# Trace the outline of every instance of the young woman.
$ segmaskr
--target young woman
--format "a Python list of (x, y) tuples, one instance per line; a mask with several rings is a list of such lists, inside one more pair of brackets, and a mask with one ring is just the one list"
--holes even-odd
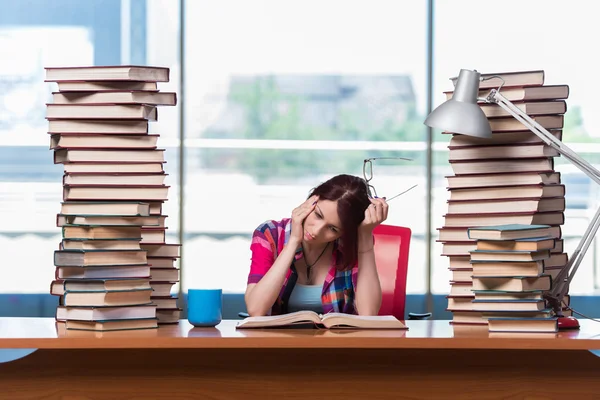
[(306, 201), (292, 211), (292, 217), (277, 221), (272, 220), (264, 223), (255, 230), (251, 244), (252, 258), (245, 298), (248, 313), (252, 316), (272, 315), (304, 310), (312, 310), (319, 313), (340, 312), (364, 315), (377, 315), (381, 304), (381, 289), (373, 251), (373, 229), (387, 219), (388, 207), (385, 199), (369, 197), (366, 183), (363, 179), (349, 175), (338, 175), (314, 188)]

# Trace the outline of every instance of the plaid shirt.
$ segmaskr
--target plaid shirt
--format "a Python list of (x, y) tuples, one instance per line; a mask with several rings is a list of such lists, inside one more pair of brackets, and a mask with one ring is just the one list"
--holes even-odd
[[(268, 221), (260, 225), (254, 232), (251, 244), (252, 260), (247, 283), (258, 283), (271, 267), (290, 237), (292, 220), (288, 218), (280, 221)], [(356, 283), (357, 283), (358, 265), (342, 270), (337, 269), (335, 265), (341, 254), (334, 241), (333, 254), (329, 271), (325, 279), (321, 296), (322, 304), (324, 313), (333, 312), (356, 313), (354, 303)], [(278, 297), (271, 311), (271, 315), (282, 314), (287, 312), (288, 301), (298, 277), (295, 267), (292, 261)], [(296, 249), (295, 260), (303, 258), (302, 248)]]

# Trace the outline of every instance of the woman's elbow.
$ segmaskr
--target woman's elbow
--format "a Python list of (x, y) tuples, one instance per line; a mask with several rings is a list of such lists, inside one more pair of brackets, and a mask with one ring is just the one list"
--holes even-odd
[(262, 309), (258, 307), (252, 307), (247, 305), (247, 311), (249, 315), (249, 316), (253, 317), (258, 316), (263, 316), (267, 315), (267, 310)]
[(255, 316), (266, 316), (269, 310), (260, 305), (246, 299), (246, 306), (247, 312), (250, 316), (254, 317)]

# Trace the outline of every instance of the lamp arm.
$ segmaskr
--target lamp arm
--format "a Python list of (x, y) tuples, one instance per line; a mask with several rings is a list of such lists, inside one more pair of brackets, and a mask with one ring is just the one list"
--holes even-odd
[(511, 114), (514, 118), (518, 120), (530, 130), (543, 140), (545, 144), (549, 145), (574, 164), (600, 186), (600, 171), (581, 157), (549, 132), (538, 123), (508, 100), (498, 90), (492, 90), (486, 99), (486, 102), (495, 103)]
[[(581, 157), (516, 106), (502, 95), (498, 90), (492, 90), (486, 99), (486, 102), (497, 104), (539, 137), (541, 138), (544, 143), (553, 148), (570, 161), (588, 176), (595, 182), (600, 185), (600, 171)], [(592, 221), (584, 233), (580, 242), (566, 265), (556, 277), (553, 288), (545, 295), (557, 314), (562, 316), (562, 301), (577, 270), (600, 226), (600, 207), (593, 218)]]

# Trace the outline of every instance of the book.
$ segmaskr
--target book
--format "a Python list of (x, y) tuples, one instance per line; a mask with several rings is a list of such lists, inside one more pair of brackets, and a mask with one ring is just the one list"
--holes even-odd
[(543, 291), (539, 290), (532, 290), (528, 291), (514, 292), (498, 290), (473, 290), (474, 295), (475, 299), (484, 300), (501, 300), (505, 301), (510, 300), (527, 300), (525, 299), (543, 300)]
[(67, 319), (65, 322), (67, 330), (107, 331), (124, 330), (151, 329), (158, 328), (157, 319), (155, 318), (148, 318), (144, 319), (127, 319), (105, 320), (88, 321), (76, 320), (71, 320)]
[(59, 149), (54, 152), (54, 164), (81, 162), (94, 162), (107, 163), (111, 162), (118, 163), (137, 163), (141, 162), (156, 163), (161, 163), (165, 161), (164, 154), (165, 149), (139, 149), (135, 150), (119, 149), (112, 149), (108, 150), (98, 149)]
[(540, 212), (553, 212), (565, 210), (565, 197), (558, 197), (554, 198), (528, 199), (495, 199), (473, 200), (448, 201), (448, 214), (472, 214), (477, 213), (486, 214), (509, 213)]
[(148, 264), (149, 264), (154, 268), (175, 268), (176, 257), (163, 257), (151, 256), (147, 256)]
[(119, 65), (115, 66), (90, 66), (68, 67), (45, 67), (46, 74), (45, 78), (45, 82), (97, 81), (138, 81), (165, 82), (169, 82), (169, 68), (162, 67), (131, 65)]
[(140, 240), (142, 237), (142, 230), (141, 226), (73, 226), (65, 225), (62, 229), (62, 233), (63, 239), (96, 240), (135, 239)]
[(514, 291), (546, 290), (550, 290), (552, 282), (551, 275), (543, 275), (536, 277), (521, 277), (517, 276), (511, 277), (478, 277), (473, 275), (472, 291), (483, 290), (491, 290)]
[(264, 316), (248, 317), (237, 323), (236, 329), (259, 328), (269, 328), (311, 324), (316, 327), (331, 329), (342, 328), (365, 329), (408, 329), (407, 326), (393, 316), (389, 315), (381, 316), (363, 316), (341, 313), (337, 313), (319, 314), (313, 311), (307, 310), (273, 316)]
[(545, 144), (516, 144), (514, 145), (505, 145), (483, 146), (469, 147), (451, 148), (449, 151), (449, 161), (476, 160), (497, 160), (495, 159), (505, 160), (525, 158), (531, 158), (554, 157), (560, 154), (557, 150)]
[(544, 273), (544, 265), (542, 261), (484, 261), (472, 260), (472, 276), (483, 277), (496, 277), (500, 276), (507, 277), (515, 276), (532, 277), (536, 277)]
[(470, 297), (454, 297), (448, 296), (447, 311), (469, 311), (473, 310), (472, 296)]
[(141, 163), (124, 163), (120, 162), (102, 163), (76, 162), (71, 162), (69, 163), (63, 164), (63, 169), (66, 174), (77, 173), (117, 174), (128, 173), (138, 173), (142, 174), (159, 173), (164, 173), (163, 162), (159, 162), (149, 163), (145, 162)]
[(150, 267), (151, 280), (151, 284), (154, 282), (174, 282), (179, 280), (179, 269), (171, 267), (164, 268)]
[(526, 261), (537, 261), (546, 259), (550, 257), (550, 250), (528, 251), (516, 251), (510, 250), (506, 251), (498, 250), (470, 250), (471, 259), (471, 263), (478, 261), (509, 261), (513, 262)]
[(124, 105), (102, 104), (95, 105), (79, 104), (46, 104), (46, 119), (50, 120), (55, 119), (142, 119), (150, 121), (157, 121), (157, 110), (155, 106), (141, 105)]
[(121, 201), (118, 202), (86, 201), (77, 202), (73, 201), (61, 202), (60, 214), (65, 215), (101, 215), (108, 216), (112, 215), (131, 216), (150, 216), (150, 204), (136, 201), (127, 202)]
[(88, 321), (94, 321), (111, 319), (139, 319), (156, 318), (156, 305), (152, 304), (143, 304), (145, 305), (123, 306), (112, 306), (92, 307), (81, 306), (75, 307), (69, 307), (62, 305), (57, 306), (55, 317), (57, 321), (75, 320)]
[(169, 174), (161, 173), (154, 173), (150, 174), (136, 173), (105, 174), (99, 173), (69, 173), (63, 175), (63, 185), (70, 186), (124, 186), (128, 185), (135, 186), (164, 186), (166, 178)]
[[(468, 235), (468, 231), (469, 227), (451, 227), (445, 226), (441, 228), (437, 228), (439, 232), (438, 241), (445, 242), (474, 242), (478, 239), (471, 239)], [(547, 236), (555, 240), (555, 245), (552, 249), (552, 252), (558, 253), (562, 253), (562, 240), (558, 239), (562, 234), (561, 226), (551, 226)], [(510, 246), (505, 244), (503, 248)], [(500, 242), (499, 246), (503, 246)], [(540, 239), (539, 237), (534, 239)]]
[(550, 308), (543, 308), (539, 310), (534, 309), (528, 310), (529, 309), (513, 310), (486, 310), (482, 311), (476, 310), (482, 312), (482, 318), (489, 320), (489, 318), (511, 318), (515, 317), (520, 318), (551, 318), (555, 316), (554, 310)]
[[(522, 131), (525, 126), (518, 120), (511, 116), (512, 117), (507, 117), (488, 119), (492, 132)], [(562, 129), (564, 125), (564, 115), (560, 114), (557, 115), (531, 116), (532, 119), (546, 129)]]
[(129, 306), (107, 307), (67, 307), (62, 305), (57, 307), (55, 317), (57, 321), (73, 320), (92, 321), (118, 319), (143, 319), (156, 317), (156, 305), (151, 304), (145, 305)]
[(50, 291), (51, 294), (61, 296), (68, 292), (91, 292), (95, 291), (99, 292), (112, 291), (143, 290), (150, 290), (152, 287), (148, 279), (130, 278), (128, 279), (108, 279), (86, 280), (56, 280), (52, 281)]
[(524, 185), (552, 185), (561, 183), (561, 176), (559, 172), (537, 172), (532, 172), (510, 173), (488, 174), (473, 174), (466, 176), (445, 176), (448, 183), (448, 189), (469, 188), (498, 187)]
[(88, 92), (121, 91), (139, 91), (154, 92), (158, 91), (158, 86), (156, 82), (130, 81), (59, 81), (57, 84), (59, 92)]
[[(448, 148), (451, 149), (466, 147), (503, 145), (530, 144), (538, 144), (545, 143), (542, 139), (531, 131), (494, 132), (490, 138), (477, 137), (460, 134), (453, 134), (448, 144)], [(561, 141), (563, 131), (560, 129), (550, 129), (548, 132)]]
[(472, 269), (472, 267), (470, 263), (470, 257), (469, 255), (463, 256), (449, 256), (448, 258), (449, 264), (449, 268), (452, 269)]
[(67, 133), (86, 134), (133, 134), (137, 135), (142, 134), (147, 134), (149, 127), (148, 120), (100, 120), (94, 119), (90, 120), (72, 119), (63, 119), (61, 120), (52, 120), (48, 121), (48, 128), (47, 132), (51, 134), (63, 134)]
[(149, 209), (150, 215), (159, 216), (163, 214), (163, 205), (164, 201), (160, 200), (158, 201), (146, 201), (149, 205)]
[(548, 249), (549, 250), (554, 248), (556, 239), (552, 237), (536, 237), (532, 238), (526, 238), (511, 240), (486, 240), (482, 239), (478, 240), (476, 246), (478, 250), (492, 250), (515, 251), (536, 251)]
[(66, 291), (62, 297), (62, 305), (69, 307), (75, 307), (79, 306), (88, 307), (117, 306), (126, 306), (152, 304), (151, 297), (152, 291), (151, 287), (146, 289), (119, 290), (101, 291)]
[(533, 224), (556, 225), (560, 225), (564, 224), (564, 212), (538, 212), (536, 213), (522, 213), (518, 214), (514, 213), (482, 214), (446, 214), (444, 217), (444, 225), (450, 227), (456, 227), (491, 226), (503, 224)]
[(101, 91), (97, 92), (69, 92), (65, 93), (57, 92), (52, 92), (52, 104), (136, 104), (157, 105), (174, 106), (177, 104), (176, 93), (170, 92), (146, 91)]
[(469, 252), (476, 249), (476, 243), (471, 241), (472, 242), (449, 242), (443, 243), (442, 255), (446, 256), (457, 255), (469, 255)]
[[(522, 87), (504, 87), (499, 91), (506, 99), (512, 102), (531, 100), (544, 100), (567, 99), (569, 95), (569, 85), (551, 85)], [(478, 98), (485, 98), (490, 93), (490, 89), (483, 89), (478, 92)], [(445, 93), (447, 99), (451, 99), (454, 91), (446, 91)]]
[(180, 251), (181, 245), (173, 243), (164, 243), (160, 244), (142, 244), (141, 248), (147, 252), (147, 256), (152, 257), (161, 257), (176, 258), (180, 257)]
[[(566, 101), (558, 100), (556, 101), (541, 101), (537, 102), (515, 103), (514, 105), (523, 112), (531, 116), (536, 115), (563, 114), (567, 111)], [(502, 117), (513, 116), (497, 104), (481, 104), (480, 107), (488, 119), (489, 118)]]
[(450, 269), (451, 273), (451, 281), (456, 282), (468, 282), (472, 281), (473, 268), (468, 268), (470, 269)]
[(173, 308), (169, 309), (156, 309), (156, 315), (159, 321), (159, 324), (174, 324), (178, 323), (180, 318), (181, 312), (181, 308)]
[(500, 317), (496, 317), (492, 318), (488, 318), (488, 328), (490, 332), (544, 332), (553, 333), (558, 332), (558, 321), (556, 317), (546, 318), (528, 318), (508, 317), (504, 318)]
[(551, 236), (552, 227), (545, 225), (513, 224), (505, 224), (503, 225), (493, 225), (478, 227), (473, 227), (468, 229), (468, 234), (471, 239), (504, 240), (508, 240), (532, 238), (548, 236)]
[(97, 185), (92, 186), (68, 185), (63, 185), (63, 200), (67, 201), (82, 200), (134, 200), (147, 201), (158, 200), (167, 201), (169, 186), (143, 186), (123, 185), (119, 186)]
[(176, 309), (177, 307), (177, 302), (178, 298), (175, 296), (153, 296), (152, 298), (152, 302), (157, 306), (157, 310), (160, 309)]
[(450, 287), (450, 295), (457, 297), (473, 297), (473, 285), (472, 280), (467, 282), (451, 282)]
[(144, 226), (141, 231), (142, 238), (141, 243), (165, 243), (166, 235), (166, 228), (157, 227), (157, 228), (152, 227)]
[(546, 303), (544, 300), (534, 299), (503, 300), (484, 300), (474, 299), (472, 302), (472, 310), (485, 312), (490, 311), (506, 312), (508, 314), (515, 311), (541, 311), (546, 309)]
[[(517, 87), (528, 86), (541, 86), (544, 84), (545, 74), (543, 70), (526, 70), (522, 71), (517, 71), (481, 74), (481, 79), (488, 79), (486, 80), (481, 80), (479, 84), (479, 89), (488, 89), (497, 88), (501, 85), (505, 88), (519, 86)], [(450, 78), (453, 84), (455, 85), (458, 79), (458, 75), (454, 77)], [(501, 76), (501, 79), (493, 76)]]
[(460, 311), (453, 311), (451, 324), (454, 324), (483, 325), (487, 325), (487, 320), (482, 318), (482, 313), (477, 311), (469, 310), (462, 310)]
[(89, 215), (67, 215), (57, 214), (57, 226), (62, 227), (68, 225), (109, 226), (164, 226), (164, 220), (166, 216), (125, 216), (115, 215), (111, 216)]
[(55, 278), (63, 280), (70, 279), (92, 279), (115, 278), (137, 278), (150, 277), (150, 265), (120, 265), (116, 267), (114, 266), (60, 266), (55, 269)]
[(533, 172), (554, 172), (554, 163), (553, 158), (549, 158), (516, 159), (506, 160), (491, 160), (487, 161), (475, 160), (450, 161), (450, 165), (455, 175), (483, 174), (508, 173)]
[(54, 266), (106, 266), (129, 265), (147, 265), (146, 252), (142, 250), (78, 250), (73, 249), (69, 250), (56, 250), (54, 253)]
[(454, 188), (450, 190), (449, 201), (487, 200), (513, 199), (538, 198), (565, 197), (565, 186), (560, 184), (548, 185), (537, 185), (501, 186), (498, 187)]
[(120, 149), (156, 149), (159, 135), (118, 135), (78, 134), (52, 134), (50, 138), (50, 149), (54, 150), (61, 149), (84, 149), (89, 148)]
[(443, 227), (439, 228), (435, 228), (438, 230), (438, 241), (443, 242), (462, 242), (475, 241), (468, 237), (467, 231), (467, 227)]
[(152, 296), (156, 297), (157, 296), (169, 296), (171, 295), (171, 291), (173, 287), (178, 279), (177, 280), (169, 282), (161, 281), (151, 281), (150, 284), (153, 291)]
[(106, 240), (96, 239), (91, 240), (71, 239), (63, 239), (59, 245), (59, 250), (141, 250), (140, 239), (135, 238), (133, 239), (110, 239)]

